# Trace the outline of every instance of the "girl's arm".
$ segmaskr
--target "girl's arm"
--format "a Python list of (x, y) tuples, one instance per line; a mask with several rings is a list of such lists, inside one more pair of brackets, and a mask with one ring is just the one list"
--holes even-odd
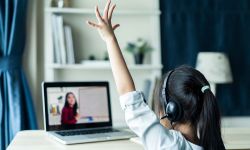
[(121, 52), (118, 42), (114, 33), (114, 31), (118, 26), (119, 28), (119, 24), (115, 24), (113, 27), (111, 22), (112, 16), (113, 11), (116, 5), (109, 6), (111, 5), (111, 0), (108, 0), (104, 10), (103, 16), (101, 16), (98, 8), (97, 5), (95, 9), (96, 17), (99, 23), (95, 23), (88, 21), (87, 22), (89, 25), (97, 29), (101, 37), (106, 43), (107, 48), (110, 60), (112, 70), (115, 81), (118, 91), (119, 94), (122, 95), (126, 93), (131, 91), (135, 91), (135, 88), (133, 80), (128, 69), (125, 61)]
[[(133, 92), (126, 94), (124, 94), (131, 91), (135, 91), (135, 88), (133, 80), (129, 72), (126, 64), (123, 57), (119, 46), (116, 38), (114, 34), (114, 30), (120, 25), (117, 24), (112, 26), (111, 20), (113, 11), (115, 7), (115, 5), (110, 6), (110, 0), (108, 0), (102, 17), (99, 12), (98, 7), (96, 7), (96, 16), (98, 20), (98, 23), (94, 23), (89, 21), (87, 23), (93, 27), (97, 28), (102, 38), (106, 43), (110, 59), (113, 74), (119, 94), (124, 96), (120, 97), (121, 106), (125, 112), (125, 118), (128, 125), (138, 136), (142, 138), (146, 149), (155, 149), (153, 150), (162, 149), (184, 149), (179, 147), (173, 147), (179, 144), (174, 143), (180, 140), (171, 134), (173, 133), (169, 130), (166, 130), (160, 123), (157, 117), (149, 107), (145, 104), (142, 92)], [(130, 105), (132, 107), (126, 107)]]

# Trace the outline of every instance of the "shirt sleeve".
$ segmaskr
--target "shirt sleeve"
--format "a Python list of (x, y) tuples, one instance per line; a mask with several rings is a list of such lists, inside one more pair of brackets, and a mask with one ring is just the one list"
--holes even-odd
[(145, 149), (152, 150), (152, 149), (156, 150), (170, 148), (176, 148), (176, 144), (178, 141), (178, 136), (172, 131), (167, 129), (161, 125), (159, 120), (156, 116), (154, 112), (150, 109), (146, 103), (145, 104), (143, 93), (138, 91), (134, 91), (125, 94), (120, 97), (120, 102), (121, 106), (125, 113), (125, 119), (127, 124), (132, 131), (140, 137), (145, 147)]

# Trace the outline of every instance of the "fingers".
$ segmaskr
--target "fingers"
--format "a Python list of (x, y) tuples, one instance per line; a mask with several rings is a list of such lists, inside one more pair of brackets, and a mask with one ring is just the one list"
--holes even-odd
[(114, 30), (120, 26), (121, 25), (117, 24), (112, 27), (113, 29)]
[(116, 6), (117, 5), (113, 4), (109, 11), (108, 15), (108, 19), (111, 20), (112, 19), (112, 15), (114, 10)]
[[(105, 7), (103, 17), (101, 16), (98, 6), (95, 7), (95, 11), (96, 17), (98, 20), (99, 24), (89, 21), (87, 21), (87, 24), (93, 27), (97, 28), (101, 28), (101, 25), (103, 25), (99, 23), (105, 23), (105, 24), (107, 23), (111, 25), (111, 21), (113, 12), (116, 6), (117, 5), (113, 4), (110, 9), (111, 1), (112, 0), (108, 0)], [(119, 24), (114, 24), (116, 25), (112, 26), (113, 31), (114, 30), (120, 26)]]
[(96, 19), (97, 18), (99, 22), (103, 22), (103, 20), (101, 16), (97, 5), (95, 8)]
[(108, 0), (105, 7), (104, 12), (104, 17), (103, 15), (104, 19), (108, 20), (106, 19), (108, 19), (108, 15), (109, 9), (111, 2), (111, 0)]
[(85, 22), (92, 27), (96, 28), (100, 28), (100, 25), (97, 24), (90, 21)]

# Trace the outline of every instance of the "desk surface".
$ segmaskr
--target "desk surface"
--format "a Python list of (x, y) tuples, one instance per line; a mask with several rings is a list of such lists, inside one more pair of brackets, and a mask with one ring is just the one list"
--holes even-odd
[(33, 131), (22, 131), (18, 133), (12, 142), (7, 149), (8, 150), (117, 150), (118, 147), (119, 149), (120, 150), (143, 150), (142, 146), (133, 142), (129, 140), (125, 140), (109, 141), (104, 142), (88, 143), (84, 144), (66, 145), (60, 143), (48, 136), (46, 132), (40, 130), (36, 131), (35, 130)]
[[(44, 131), (39, 130), (37, 131), (22, 131), (18, 133), (10, 145), (9, 144), (8, 150), (63, 150), (77, 150), (81, 149), (92, 150), (117, 150), (118, 147), (119, 149), (120, 150), (143, 150), (143, 147), (140, 145), (135, 143), (128, 140), (124, 140), (112, 141), (105, 142), (91, 143), (86, 144), (68, 145), (64, 145), (56, 141), (49, 137), (48, 136)], [(222, 130), (224, 142), (227, 149), (250, 149), (250, 128), (223, 128)]]

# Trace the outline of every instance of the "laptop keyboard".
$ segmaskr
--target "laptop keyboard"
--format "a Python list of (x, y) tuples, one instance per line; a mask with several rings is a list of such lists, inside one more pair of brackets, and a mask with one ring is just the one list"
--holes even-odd
[(79, 135), (94, 134), (106, 133), (115, 132), (120, 132), (120, 131), (115, 129), (109, 128), (108, 129), (104, 129), (88, 130), (81, 130), (71, 131), (67, 131), (55, 132), (58, 134), (62, 136), (74, 136)]

